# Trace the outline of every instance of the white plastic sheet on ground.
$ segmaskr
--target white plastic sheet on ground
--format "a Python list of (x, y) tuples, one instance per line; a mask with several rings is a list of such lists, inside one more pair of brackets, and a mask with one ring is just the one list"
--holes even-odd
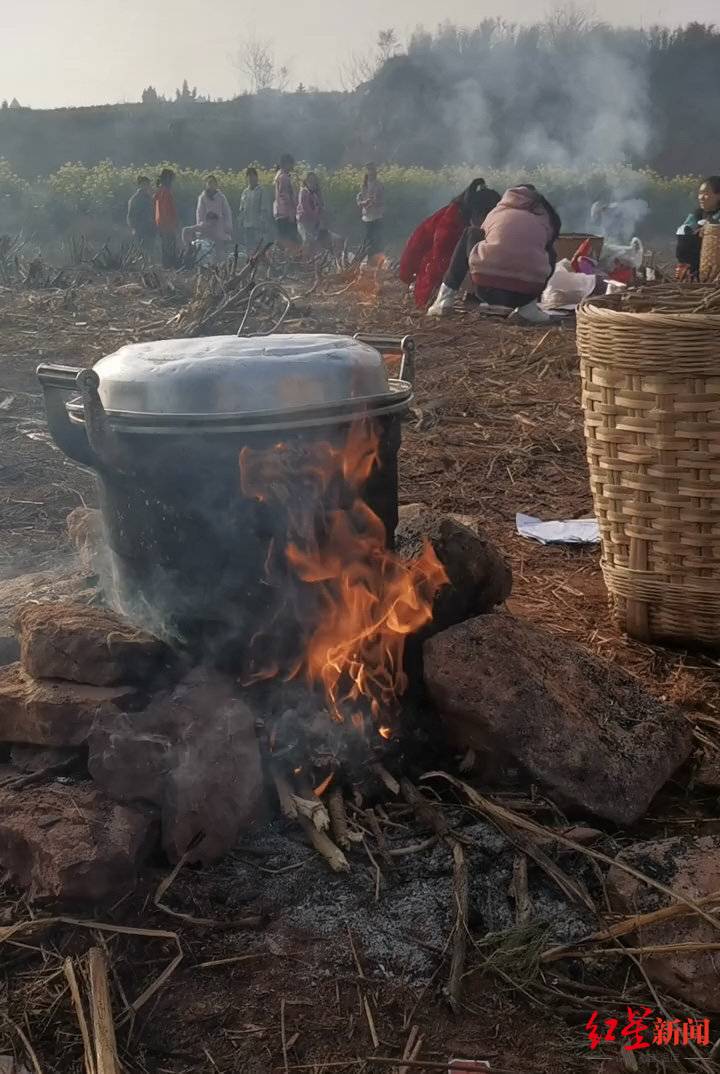
[(599, 528), (596, 519), (592, 518), (565, 520), (544, 521), (521, 513), (516, 513), (516, 526), (518, 534), (544, 544), (562, 543), (567, 544), (597, 544), (600, 540)]
[(540, 303), (543, 309), (550, 310), (573, 309), (577, 306), (594, 291), (596, 284), (596, 276), (573, 272), (570, 260), (564, 259), (558, 262), (554, 272), (547, 284)]

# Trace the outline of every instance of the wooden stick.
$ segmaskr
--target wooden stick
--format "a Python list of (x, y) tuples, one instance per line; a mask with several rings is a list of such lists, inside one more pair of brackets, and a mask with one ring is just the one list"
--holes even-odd
[(638, 947), (626, 947), (621, 945), (614, 948), (581, 949), (566, 951), (562, 957), (582, 959), (636, 955), (659, 955), (671, 953), (678, 953), (678, 954), (720, 950), (720, 942), (681, 942), (674, 944), (653, 945)]
[(349, 850), (351, 845), (348, 835), (347, 817), (341, 787), (333, 786), (330, 791), (328, 799), (328, 811), (330, 816), (332, 833), (336, 843), (342, 850)]
[(346, 924), (346, 929), (353, 958), (360, 978), (364, 980), (365, 976), (357, 951), (349, 925)]
[(87, 958), (89, 972), (91, 1005), (97, 1074), (120, 1074), (115, 1032), (105, 956), (101, 948), (93, 947), (88, 951)]
[(412, 808), (419, 820), (429, 827), (439, 836), (443, 838), (448, 834), (449, 828), (445, 816), (441, 813), (419, 793), (417, 789), (407, 778), (403, 777), (400, 782), (402, 793), (405, 799)]
[(412, 807), (417, 817), (446, 842), (453, 855), (453, 892), (456, 909), (454, 927), (452, 937), (452, 951), (450, 972), (445, 992), (452, 1010), (455, 1014), (459, 1013), (465, 967), (467, 944), (467, 922), (469, 898), (467, 867), (462, 846), (451, 834), (447, 821), (443, 813), (425, 799), (408, 779), (404, 777), (400, 781), (403, 797)]
[(250, 953), (203, 962), (195, 965), (193, 968), (198, 969), (205, 969), (237, 963), (260, 957), (267, 958), (267, 950)]
[[(647, 913), (624, 918), (606, 929), (595, 932), (574, 943), (554, 947), (547, 950), (540, 955), (540, 962), (547, 962), (554, 961), (565, 956), (566, 951), (575, 947), (577, 942), (590, 943), (614, 939), (648, 926), (680, 917), (694, 915), (696, 910), (682, 903), (673, 903), (672, 905)], [(720, 901), (720, 891), (716, 891), (697, 900), (697, 906), (702, 907)]]
[(318, 831), (326, 831), (330, 826), (330, 818), (327, 810), (324, 804), (316, 798), (306, 798), (299, 795), (293, 795), (292, 799), (296, 808), (298, 816), (308, 819)]
[[(436, 1061), (408, 1060), (403, 1059), (402, 1061), (406, 1067), (416, 1070), (423, 1070), (440, 1071), (444, 1074), (461, 1074), (476, 1071), (479, 1060), (458, 1060), (454, 1066), (450, 1069), (448, 1060), (441, 1062)], [(365, 1056), (364, 1062), (387, 1066), (397, 1066), (399, 1059), (381, 1056)], [(520, 1071), (510, 1071), (505, 1068), (491, 1067), (491, 1074), (524, 1074)], [(469, 1064), (464, 1066), (462, 1063)]]
[(4, 1015), (5, 1020), (18, 1035), (32, 1064), (35, 1074), (43, 1074), (37, 1055), (30, 1040), (26, 1035), (21, 1027), (6, 1015)]
[(281, 1039), (284, 1067), (286, 1074), (288, 1071), (288, 1052), (286, 1036), (285, 1021), (285, 998), (282, 996), (280, 1007), (280, 1019)]
[(56, 776), (69, 773), (77, 763), (77, 758), (74, 756), (38, 771), (21, 776), (8, 778), (0, 784), (4, 788), (11, 789), (15, 791), (39, 784)]
[(296, 820), (298, 816), (298, 811), (291, 788), (284, 774), (282, 773), (273, 766), (272, 775), (282, 814), (288, 819), (292, 820)]
[(400, 793), (401, 786), (398, 782), (387, 770), (383, 765), (378, 762), (370, 765), (371, 769), (374, 773), (391, 793), (397, 797)]
[[(410, 1062), (415, 1062), (421, 1050), (424, 1043), (424, 1038), (421, 1034), (418, 1038), (409, 1056), (407, 1057)], [(405, 1072), (407, 1071), (407, 1067), (405, 1067)]]
[[(608, 855), (578, 843), (554, 831), (551, 836), (558, 842), (592, 859), (617, 868), (673, 900), (681, 903), (708, 922), (714, 928), (720, 930), (720, 920), (705, 911), (699, 902), (686, 897), (618, 858), (614, 859)], [(423, 779), (441, 778), (449, 782), (463, 793), (473, 807), (500, 827), (499, 821), (503, 821), (530, 833), (547, 838), (549, 830), (526, 818), (522, 817), (486, 798), (466, 783), (442, 771), (435, 771), (424, 774)]]
[(451, 845), (453, 857), (453, 891), (456, 910), (452, 944), (451, 965), (447, 988), (447, 998), (453, 1012), (457, 1015), (460, 1009), (467, 948), (467, 924), (469, 897), (468, 872), (464, 852), (460, 843), (452, 840)]
[(532, 906), (528, 891), (528, 880), (527, 857), (524, 853), (515, 855), (513, 867), (513, 874), (511, 886), (511, 895), (515, 902), (515, 911), (516, 925), (521, 926), (528, 925), (532, 916)]
[(369, 1030), (372, 1041), (375, 1048), (379, 1047), (379, 1040), (367, 996), (364, 992), (363, 995), (363, 1003)]
[(320, 831), (305, 816), (297, 815), (297, 821), (310, 843), (327, 861), (333, 872), (350, 872), (349, 862), (342, 851), (325, 833)]
[[(424, 1037), (419, 1033), (419, 1029), (417, 1025), (412, 1025), (411, 1030), (403, 1052), (403, 1060), (415, 1061), (424, 1041)], [(407, 1064), (403, 1063), (399, 1066), (397, 1074), (407, 1074), (408, 1070)]]
[[(414, 1046), (416, 1040), (419, 1033), (419, 1029), (417, 1025), (412, 1025), (410, 1031), (403, 1053), (403, 1059), (410, 1058), (410, 1054)], [(403, 1074), (403, 1072), (399, 1070), (398, 1074)]]
[(382, 873), (379, 865), (377, 861), (374, 857), (366, 841), (363, 840), (363, 846), (368, 857), (375, 871), (375, 902), (379, 901), (382, 876)]
[(377, 817), (373, 809), (369, 808), (364, 812), (377, 845), (380, 856), (388, 867), (393, 868), (394, 866), (392, 860), (388, 855), (386, 842), (378, 821)]
[(85, 1067), (87, 1074), (96, 1074), (95, 1062), (90, 1037), (90, 1033), (83, 1005), (72, 958), (66, 957), (63, 968), (69, 987), (79, 1025), (83, 1046)]
[(400, 857), (422, 852), (436, 845), (439, 841), (437, 836), (433, 835), (426, 840), (402, 847), (392, 848), (388, 848), (386, 852), (389, 857)]

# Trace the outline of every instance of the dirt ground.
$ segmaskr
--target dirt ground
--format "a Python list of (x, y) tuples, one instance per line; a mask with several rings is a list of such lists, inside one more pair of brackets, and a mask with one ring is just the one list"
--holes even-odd
[[(134, 896), (98, 913), (107, 925), (154, 930), (143, 936), (94, 931), (107, 944), (117, 996), (130, 1005), (182, 949), (183, 959), (136, 1016), (119, 1015), (119, 1048), (128, 1072), (347, 1072), (375, 1074), (396, 1068), (371, 1057), (399, 1057), (414, 1025), (424, 1037), (421, 1058), (440, 1069), (449, 1056), (488, 1058), (493, 1070), (521, 1074), (621, 1071), (617, 1052), (590, 1053), (583, 1027), (592, 1010), (611, 994), (638, 996), (636, 979), (604, 988), (605, 968), (581, 981), (549, 973), (526, 988), (521, 970), (494, 969), (480, 953), (471, 958), (463, 1011), (453, 1017), (440, 995), (447, 963), (442, 950), (431, 952), (438, 966), (433, 981), (419, 989), (389, 977), (350, 941), (352, 930), (329, 941), (283, 929), (281, 921), (252, 930), (235, 927), (238, 913), (257, 908), (254, 890), (239, 891), (231, 866), (178, 876), (165, 901), (179, 918), (153, 905), (152, 894), (167, 870), (156, 864)], [(549, 519), (586, 516), (592, 510), (584, 453), (574, 328), (522, 329), (483, 319), (471, 307), (439, 322), (420, 317), (396, 282), (387, 279), (379, 290), (352, 290), (333, 296), (327, 286), (308, 298), (303, 317), (285, 324), (285, 330), (413, 334), (418, 348), (415, 406), (403, 434), (400, 499), (477, 517), (512, 563), (515, 583), (509, 607), (517, 615), (545, 625), (642, 677), (651, 691), (683, 706), (696, 722), (699, 749), (713, 747), (717, 738), (720, 666), (712, 657), (640, 645), (620, 635), (610, 617), (596, 549), (543, 547), (515, 535), (515, 514), (519, 511)], [(77, 504), (94, 502), (93, 477), (69, 461), (49, 440), (35, 368), (40, 361), (86, 366), (126, 342), (163, 337), (185, 294), (152, 292), (135, 279), (106, 277), (67, 291), (0, 291), (0, 578), (52, 567), (68, 557), (64, 519)], [(36, 1051), (36, 1071), (50, 1074), (83, 1071), (82, 1048), (63, 970), (63, 958), (87, 949), (90, 928), (65, 925), (36, 939), (24, 934), (1, 946), (0, 1052), (15, 1050), (32, 1070), (24, 1037)], [(668, 835), (687, 830), (690, 821), (705, 833), (715, 830), (714, 810), (679, 790), (656, 804), (650, 825)], [(37, 914), (8, 890), (0, 904), (0, 921), (5, 926)], [(682, 1069), (668, 1053), (642, 1059), (641, 1071)]]

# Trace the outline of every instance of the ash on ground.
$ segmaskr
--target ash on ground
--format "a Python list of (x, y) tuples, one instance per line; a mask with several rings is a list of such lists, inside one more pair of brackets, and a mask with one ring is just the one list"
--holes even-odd
[[(361, 847), (353, 852), (351, 873), (339, 875), (330, 873), (321, 858), (286, 829), (284, 821), (276, 821), (243, 843), (220, 867), (224, 885), (247, 905), (248, 897), (272, 917), (266, 934), (279, 940), (299, 935), (328, 942), (323, 954), (328, 970), (347, 968), (349, 929), (368, 975), (396, 979), (417, 987), (429, 983), (448, 948), (455, 910), (452, 882), (452, 855), (444, 842), (412, 855), (395, 858), (392, 870), (383, 866), (379, 895), (376, 900), (376, 872)], [(515, 908), (510, 892), (516, 849), (488, 823), (474, 822), (462, 827), (459, 809), (454, 831), (463, 840), (469, 875), (470, 896), (469, 929), (475, 939), (513, 929), (516, 924)], [(548, 945), (574, 942), (594, 928), (594, 917), (585, 909), (572, 904), (547, 881), (543, 872), (529, 863), (528, 892), (533, 909), (532, 926), (544, 932)], [(590, 887), (593, 879), (585, 860), (569, 856), (562, 865)], [(410, 831), (387, 837), (388, 850), (423, 841), (426, 835)]]

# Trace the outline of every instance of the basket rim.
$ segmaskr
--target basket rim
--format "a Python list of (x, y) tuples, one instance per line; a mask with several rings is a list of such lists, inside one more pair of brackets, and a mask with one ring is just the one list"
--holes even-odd
[(617, 327), (625, 326), (629, 327), (652, 326), (669, 328), (674, 326), (716, 332), (720, 326), (720, 314), (693, 312), (639, 312), (615, 309), (608, 302), (608, 296), (597, 296), (583, 300), (578, 309), (578, 318), (590, 323), (614, 323)]

